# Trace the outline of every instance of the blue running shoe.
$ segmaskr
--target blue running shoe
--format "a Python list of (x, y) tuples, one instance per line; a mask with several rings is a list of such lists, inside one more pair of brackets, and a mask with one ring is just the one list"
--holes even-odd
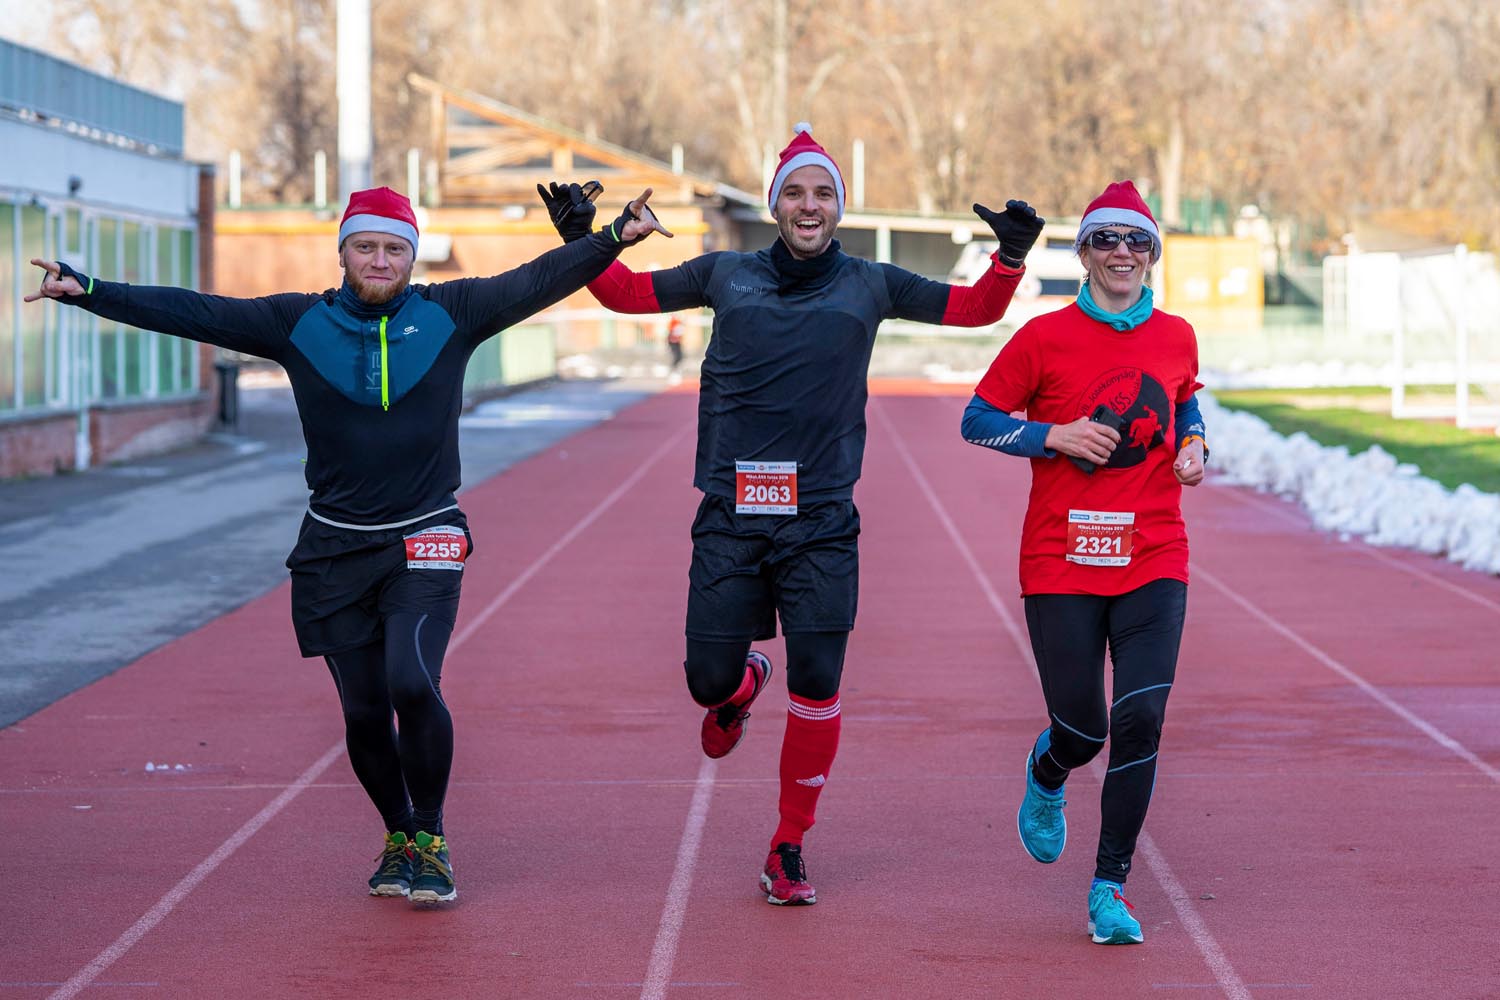
[(1133, 908), (1121, 893), (1122, 886), (1112, 882), (1096, 880), (1090, 889), (1088, 931), (1092, 937), (1093, 943), (1115, 945), (1141, 943), (1143, 939), (1140, 923), (1128, 912)]
[(411, 902), (421, 904), (438, 904), (452, 902), (457, 896), (448, 845), (445, 837), (418, 830), (413, 842), (413, 859), (416, 866), (415, 874), (410, 884), (409, 897)]
[(1050, 728), (1042, 733), (1032, 751), (1028, 753), (1025, 772), (1026, 791), (1017, 818), (1019, 836), (1026, 852), (1038, 862), (1050, 864), (1058, 860), (1065, 846), (1067, 831), (1063, 809), (1066, 803), (1062, 788), (1052, 791), (1037, 784), (1033, 776), (1033, 765), (1038, 754), (1045, 752), (1050, 743)]
[(378, 859), (379, 865), (377, 870), (368, 880), (369, 891), (371, 895), (387, 897), (405, 897), (409, 895), (415, 872), (414, 850), (404, 831), (386, 833), (383, 851)]

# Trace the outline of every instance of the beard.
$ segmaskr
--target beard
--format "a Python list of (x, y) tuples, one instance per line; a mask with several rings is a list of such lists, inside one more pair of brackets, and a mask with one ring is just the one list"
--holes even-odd
[(409, 283), (410, 273), (400, 275), (394, 281), (381, 283), (362, 280), (351, 272), (346, 271), (347, 280), (360, 300), (367, 305), (376, 306), (385, 304), (405, 290)]
[[(819, 256), (826, 251), (834, 237), (835, 222), (826, 215), (819, 214), (822, 227), (811, 235), (799, 231), (791, 218), (777, 220), (778, 229), (782, 240), (795, 257), (806, 259)], [(803, 213), (802, 218), (810, 217)]]

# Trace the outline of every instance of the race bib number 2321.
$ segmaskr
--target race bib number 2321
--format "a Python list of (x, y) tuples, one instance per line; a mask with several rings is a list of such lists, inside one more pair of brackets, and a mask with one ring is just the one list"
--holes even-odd
[(1121, 567), (1129, 565), (1132, 553), (1135, 516), (1133, 512), (1117, 512), (1070, 510), (1068, 515), (1066, 560), (1077, 564), (1110, 567)]

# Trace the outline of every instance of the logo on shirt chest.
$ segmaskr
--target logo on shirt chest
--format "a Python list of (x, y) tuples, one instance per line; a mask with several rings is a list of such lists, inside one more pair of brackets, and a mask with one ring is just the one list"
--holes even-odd
[(1081, 398), (1081, 415), (1091, 414), (1098, 405), (1107, 406), (1123, 419), (1124, 425), (1120, 441), (1106, 466), (1110, 468), (1127, 468), (1143, 463), (1149, 450), (1163, 443), (1171, 417), (1172, 405), (1163, 386), (1148, 373), (1136, 368), (1116, 368), (1102, 374), (1093, 380)]
[(759, 295), (766, 294), (767, 290), (759, 286), (747, 285), (734, 281), (730, 281), (729, 286), (731, 290), (742, 293)]

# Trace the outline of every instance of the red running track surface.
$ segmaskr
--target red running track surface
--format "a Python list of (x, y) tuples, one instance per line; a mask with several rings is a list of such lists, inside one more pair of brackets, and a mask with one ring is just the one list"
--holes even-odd
[(0, 733), (0, 805), (11, 861), (5, 933), (0, 941), (0, 997), (364, 997), (402, 990), (438, 997), (1153, 997), (1480, 998), (1500, 995), (1491, 903), (1500, 809), (1500, 677), (1492, 637), (1500, 626), (1500, 581), (1420, 556), (1337, 542), (1280, 501), (1210, 484), (1186, 495), (1194, 562), (1187, 635), (1166, 725), (1155, 799), (1128, 892), (1147, 935), (1144, 946), (1105, 948), (1087, 942), (1084, 905), (1097, 830), (1097, 772), (1079, 772), (1069, 785), (1070, 846), (1055, 866), (1036, 865), (1021, 850), (1013, 827), (1027, 745), (1046, 720), (1020, 622), (1014, 561), (1028, 478), (1026, 463), (963, 444), (956, 431), (966, 395), (876, 393), (860, 505), (864, 523), (861, 612), (844, 675), (844, 741), (805, 850), (820, 904), (788, 911), (766, 905), (755, 881), (775, 821), (777, 748), (784, 723), (784, 674), (758, 705), (745, 744), (723, 762), (704, 761), (679, 663), (692, 491), (694, 396), (665, 393), (526, 462), (464, 495), (477, 543), (443, 687), (457, 719), (458, 750), (447, 816), (461, 898), (442, 912), (364, 895), (380, 825), (342, 758), (335, 692), (321, 663), (296, 658), (283, 587)]

